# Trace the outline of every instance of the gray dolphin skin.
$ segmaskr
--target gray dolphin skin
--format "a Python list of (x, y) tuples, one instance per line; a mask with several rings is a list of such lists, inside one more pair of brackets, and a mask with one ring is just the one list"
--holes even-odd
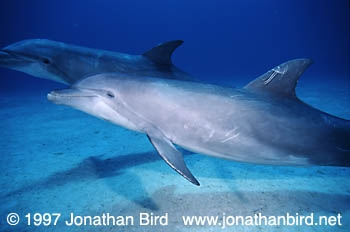
[(194, 152), (236, 161), (258, 164), (300, 166), (318, 165), (325, 166), (350, 166), (350, 121), (333, 116), (315, 109), (298, 99), (295, 93), (296, 83), (300, 76), (312, 62), (308, 59), (295, 59), (277, 66), (240, 89), (224, 87), (200, 83), (154, 78), (130, 77), (126, 78), (118, 74), (100, 74), (89, 77), (77, 83), (68, 89), (54, 91), (48, 94), (48, 99), (57, 104), (66, 105), (132, 130), (147, 134), (150, 141), (166, 163), (195, 185), (200, 184), (187, 168), (182, 155), (176, 148), (174, 144)]
[(44, 39), (31, 39), (18, 42), (10, 45), (0, 50), (0, 66), (29, 74), (36, 77), (47, 79), (70, 85), (86, 77), (101, 73), (107, 73), (111, 72), (136, 76), (148, 76), (182, 80), (191, 80), (192, 78), (186, 73), (182, 71), (172, 64), (171, 60), (171, 56), (174, 50), (184, 42), (180, 40), (169, 41), (159, 45), (140, 55), (132, 55), (121, 53), (82, 47)]

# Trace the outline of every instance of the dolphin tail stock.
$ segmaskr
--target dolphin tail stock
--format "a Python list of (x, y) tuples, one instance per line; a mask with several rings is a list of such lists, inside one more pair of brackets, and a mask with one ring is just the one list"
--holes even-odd
[[(302, 100), (298, 99), (295, 92), (296, 85), (300, 77), (304, 72), (313, 62), (309, 59), (295, 59), (286, 62), (275, 67), (246, 85), (244, 89), (254, 93), (267, 94), (278, 97), (285, 97), (293, 100), (293, 99), (305, 104)], [(329, 120), (333, 131), (329, 134), (334, 142), (331, 144), (331, 148), (326, 148), (323, 150), (327, 150), (327, 155), (324, 155), (328, 160), (323, 160), (318, 156), (313, 162), (318, 165), (339, 166), (350, 167), (350, 145), (349, 141), (350, 135), (350, 120), (344, 119), (319, 111), (323, 115)], [(329, 154), (333, 154), (330, 158)]]
[(171, 59), (172, 54), (176, 48), (180, 46), (183, 42), (182, 40), (172, 40), (174, 41), (170, 41), (162, 43), (156, 46), (141, 55), (147, 58), (153, 62), (159, 65), (170, 65), (172, 64)]

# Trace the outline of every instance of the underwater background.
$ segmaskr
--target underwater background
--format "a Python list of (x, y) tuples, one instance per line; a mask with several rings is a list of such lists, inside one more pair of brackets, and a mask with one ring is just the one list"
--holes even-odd
[[(181, 221), (181, 215), (252, 215), (259, 212), (265, 215), (283, 215), (288, 212), (301, 214), (334, 215), (341, 213), (343, 217), (343, 226), (250, 227), (240, 226), (228, 228), (223, 231), (350, 231), (350, 169), (340, 167), (313, 167), (309, 168), (277, 167), (238, 163), (185, 152), (185, 162), (201, 183), (200, 187), (192, 185), (165, 164), (144, 135), (113, 125), (67, 107), (54, 105), (45, 98), (47, 93), (65, 85), (30, 76), (21, 72), (0, 68), (0, 166), (1, 170), (0, 191), (0, 231), (222, 231), (219, 227), (185, 227)], [(229, 86), (242, 86), (280, 63), (297, 58), (310, 58), (315, 62), (303, 75), (298, 83), (297, 94), (303, 101), (323, 111), (350, 120), (349, 33), (349, 0), (293, 0), (185, 1), (181, 0), (157, 1), (91, 1), (49, 1), (40, 0), (23, 1), (0, 1), (0, 48), (24, 39), (43, 38), (83, 46), (132, 54), (140, 54), (165, 41), (180, 39), (185, 41), (173, 54), (172, 60), (175, 65), (202, 81)], [(29, 227), (24, 224), (24, 214), (60, 212), (65, 218), (72, 212), (82, 215), (99, 215), (106, 212), (116, 215), (137, 215), (141, 212), (152, 212), (159, 215), (169, 212), (169, 225), (148, 227), (131, 226), (127, 227), (66, 227), (62, 224), (46, 227)], [(20, 224), (12, 227), (6, 224), (6, 216), (11, 212), (16, 212), (23, 218)]]

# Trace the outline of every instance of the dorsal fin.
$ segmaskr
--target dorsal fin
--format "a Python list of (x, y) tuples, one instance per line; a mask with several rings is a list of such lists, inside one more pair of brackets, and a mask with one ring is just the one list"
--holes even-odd
[(244, 88), (254, 92), (267, 93), (290, 97), (296, 97), (295, 90), (296, 85), (299, 78), (306, 69), (312, 64), (312, 60), (308, 59), (294, 59), (296, 60), (291, 60), (280, 65), (274, 68), (247, 84)]
[(163, 64), (170, 65), (171, 63), (171, 56), (174, 50), (184, 42), (181, 40), (172, 40), (174, 41), (170, 41), (163, 43), (162, 43), (154, 47), (148, 51), (142, 54), (145, 58), (146, 57), (155, 63), (165, 65)]

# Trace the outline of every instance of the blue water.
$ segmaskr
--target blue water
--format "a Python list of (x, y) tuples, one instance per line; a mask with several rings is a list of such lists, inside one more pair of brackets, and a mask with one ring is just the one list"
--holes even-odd
[[(25, 39), (36, 38), (45, 38), (85, 46), (136, 54), (142, 53), (157, 44), (168, 40), (181, 39), (186, 42), (174, 53), (173, 60), (175, 64), (193, 75), (203, 78), (216, 79), (224, 77), (228, 79), (246, 78), (250, 79), (287, 60), (304, 57), (313, 59), (315, 63), (308, 71), (309, 76), (317, 76), (317, 81), (333, 79), (343, 79), (349, 76), (349, 10), (348, 1), (344, 0), (335, 1), (329, 0), (296, 0), (280, 1), (276, 0), (220, 1), (135, 1), (47, 1), (34, 0), (25, 2), (19, 1), (9, 1), (0, 4), (1, 34), (0, 47)], [(30, 78), (26, 75), (1, 69), (1, 76), (8, 75), (12, 78), (1, 78), (0, 83), (1, 89), (8, 88), (18, 89), (17, 82), (23, 83), (25, 89), (38, 87), (49, 83)]]
[[(72, 109), (53, 105), (45, 99), (48, 91), (65, 86), (51, 81), (32, 77), (23, 73), (0, 68), (0, 164), (2, 175), (0, 182), (0, 231), (123, 231), (222, 231), (216, 227), (183, 227), (180, 220), (182, 215), (253, 215), (256, 211), (269, 215), (279, 215), (287, 213), (330, 215), (343, 214), (343, 226), (327, 227), (293, 227), (292, 231), (350, 231), (350, 170), (346, 168), (315, 167), (311, 168), (276, 167), (237, 163), (184, 152), (187, 165), (202, 184), (200, 188), (193, 186), (172, 170), (159, 158), (145, 136), (113, 125)], [(180, 0), (162, 1), (94, 1), (90, 0), (72, 1), (13, 1), (0, 1), (0, 48), (24, 39), (43, 38), (84, 46), (133, 54), (139, 54), (162, 42), (177, 39), (184, 40), (184, 44), (177, 49), (172, 58), (174, 64), (200, 80), (226, 85), (241, 86), (275, 66), (288, 60), (296, 58), (311, 58), (315, 62), (304, 74), (298, 83), (297, 94), (301, 99), (320, 109), (343, 118), (350, 119), (349, 26), (349, 0), (296, 0), (184, 1)], [(83, 215), (98, 215), (106, 211), (116, 215), (136, 215), (141, 212), (169, 213), (169, 226), (144, 227), (134, 226), (124, 228), (98, 227), (80, 227), (68, 228), (61, 224), (48, 227), (25, 227), (25, 213), (60, 212), (65, 219), (71, 211)], [(239, 226), (238, 231), (291, 231), (291, 227), (251, 227)], [(6, 216), (11, 212), (17, 212), (21, 217), (20, 225), (11, 227), (6, 224)]]

